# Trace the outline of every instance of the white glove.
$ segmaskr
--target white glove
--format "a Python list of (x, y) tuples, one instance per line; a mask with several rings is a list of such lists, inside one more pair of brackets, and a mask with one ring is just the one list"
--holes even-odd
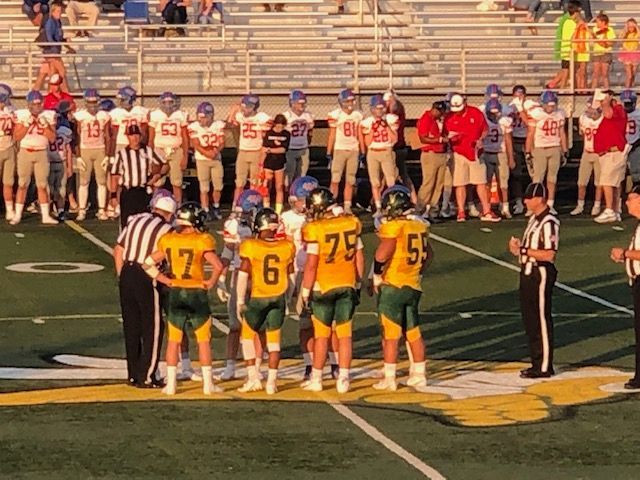
[(81, 172), (85, 172), (87, 168), (86, 162), (81, 157), (77, 157), (76, 160), (76, 166), (78, 171)]
[(42, 117), (39, 117), (37, 121), (38, 125), (42, 127), (43, 128), (48, 128), (50, 125), (46, 118)]
[(225, 303), (228, 302), (228, 301), (230, 297), (230, 293), (228, 292), (225, 284), (221, 282), (218, 282), (216, 290), (217, 295), (221, 302)]

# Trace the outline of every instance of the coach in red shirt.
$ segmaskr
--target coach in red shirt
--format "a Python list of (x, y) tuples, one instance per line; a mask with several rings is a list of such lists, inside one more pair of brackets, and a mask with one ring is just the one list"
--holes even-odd
[(594, 219), (598, 223), (608, 223), (620, 220), (619, 202), (620, 194), (620, 187), (625, 178), (626, 166), (624, 151), (626, 143), (626, 133), (627, 115), (622, 105), (612, 97), (613, 91), (607, 91), (600, 94), (604, 98), (598, 99), (599, 94), (594, 95), (594, 102), (600, 101), (603, 114), (602, 120), (594, 136), (594, 150), (599, 156), (598, 160), (600, 165), (600, 185), (603, 189), (606, 209)]
[(417, 123), (417, 131), (422, 150), (420, 158), (422, 170), (422, 182), (418, 194), (419, 206), (427, 216), (431, 208), (438, 203), (444, 187), (446, 170), (450, 156), (448, 152), (448, 138), (442, 121), (448, 107), (444, 101), (433, 102), (430, 110), (425, 111)]
[(466, 100), (462, 95), (454, 94), (450, 101), (450, 112), (445, 116), (444, 127), (448, 134), (449, 142), (453, 151), (453, 185), (456, 190), (456, 196), (458, 207), (458, 222), (466, 221), (465, 205), (466, 201), (466, 186), (471, 184), (476, 186), (478, 196), (482, 205), (483, 212), (481, 217), (482, 221), (498, 222), (502, 219), (491, 211), (486, 185), (488, 181), (486, 167), (479, 158), (477, 150), (481, 140), (487, 132), (488, 127), (483, 113), (476, 107), (467, 105)]
[(71, 111), (75, 111), (76, 107), (73, 97), (69, 94), (61, 90), (61, 86), (63, 82), (63, 77), (56, 73), (52, 75), (49, 80), (49, 92), (44, 98), (44, 109), (49, 110), (56, 110), (60, 101), (65, 100), (69, 102), (71, 106)]

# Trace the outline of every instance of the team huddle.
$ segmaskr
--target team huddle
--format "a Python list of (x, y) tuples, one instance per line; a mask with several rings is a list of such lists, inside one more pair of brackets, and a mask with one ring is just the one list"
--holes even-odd
[[(272, 209), (266, 208), (259, 192), (251, 190), (242, 191), (232, 215), (225, 221), (224, 247), (218, 256), (214, 239), (206, 230), (204, 209), (192, 202), (183, 204), (175, 213), (175, 230), (159, 238), (157, 249), (145, 261), (143, 267), (149, 276), (170, 288), (166, 308), (168, 331), (166, 394), (175, 395), (177, 379), (203, 380), (203, 392), (209, 394), (223, 391), (214, 382), (211, 369), (211, 319), (207, 291), (215, 287), (221, 300), (227, 302), (230, 332), (227, 341), (227, 363), (220, 380), (235, 379), (235, 359), (240, 345), (246, 365), (247, 377), (239, 392), (252, 392), (264, 389), (260, 366), (265, 350), (268, 355), (268, 370), (265, 391), (269, 394), (276, 393), (281, 344), (281, 330), (286, 316), (292, 316), (299, 321), (300, 347), (306, 364), (302, 388), (316, 393), (323, 390), (323, 368), (329, 356), (338, 393), (349, 392), (352, 355), (352, 322), (363, 284), (379, 297), (379, 315), (383, 334), (384, 378), (373, 387), (382, 390), (397, 390), (396, 368), (399, 340), (405, 337), (412, 367), (406, 384), (418, 390), (426, 386), (425, 351), (420, 329), (419, 305), (423, 272), (433, 256), (428, 240), (428, 223), (415, 213), (409, 190), (401, 186), (389, 187), (381, 197), (381, 215), (377, 224), (379, 243), (370, 272), (366, 274), (360, 220), (337, 204), (331, 190), (320, 186), (314, 177), (302, 176), (291, 184), (289, 199), (291, 208), (280, 216)], [(184, 344), (184, 331), (188, 324), (193, 329), (198, 345), (202, 376), (192, 372)], [(183, 347), (180, 377), (177, 370), (181, 343)], [(205, 262), (210, 265), (212, 272), (208, 279), (204, 269)]]

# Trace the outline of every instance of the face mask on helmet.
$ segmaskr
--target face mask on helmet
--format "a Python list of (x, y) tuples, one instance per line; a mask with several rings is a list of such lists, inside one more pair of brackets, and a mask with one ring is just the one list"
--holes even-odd
[(543, 104), (543, 110), (547, 113), (552, 113), (556, 111), (557, 110), (557, 106), (556, 103), (550, 102), (551, 103), (547, 103)]
[(128, 110), (132, 108), (135, 101), (136, 95), (135, 91), (131, 87), (126, 87), (119, 90), (117, 96), (119, 106)]
[(376, 118), (383, 118), (386, 113), (386, 107), (384, 104), (380, 104), (372, 107), (371, 106), (371, 111), (372, 115)]
[(291, 104), (291, 108), (293, 112), (297, 115), (301, 115), (306, 109), (306, 101), (304, 100), (301, 100), (294, 102)]
[(36, 116), (43, 112), (43, 105), (41, 101), (33, 101), (35, 102), (31, 102), (28, 104), (28, 108), (31, 114)]
[(93, 115), (95, 115), (99, 110), (99, 103), (95, 100), (87, 100), (86, 103), (86, 107), (87, 111)]
[(296, 178), (296, 180), (291, 184), (289, 194), (289, 202), (294, 210), (299, 213), (303, 213), (306, 208), (306, 199), (312, 191), (318, 187), (319, 185), (318, 181), (313, 177), (307, 176)]
[(252, 222), (257, 211), (263, 208), (263, 203), (264, 201), (262, 196), (257, 190), (245, 190), (238, 199), (236, 206), (236, 210), (245, 221)]
[(176, 101), (174, 97), (169, 95), (163, 95), (160, 99), (160, 110), (164, 112), (165, 114), (169, 115), (174, 112), (177, 106)]

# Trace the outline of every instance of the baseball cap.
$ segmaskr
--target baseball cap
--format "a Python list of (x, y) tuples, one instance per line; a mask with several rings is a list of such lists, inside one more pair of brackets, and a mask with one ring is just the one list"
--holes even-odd
[(127, 135), (141, 135), (141, 133), (140, 129), (138, 125), (129, 125), (125, 133)]
[(164, 211), (169, 213), (174, 214), (177, 208), (177, 204), (173, 197), (169, 196), (162, 196), (155, 201), (153, 208), (155, 209)]
[(459, 94), (455, 94), (451, 97), (450, 102), (450, 110), (453, 112), (459, 112), (463, 110), (465, 101), (464, 100), (463, 96)]
[(539, 198), (547, 198), (547, 191), (545, 186), (541, 183), (532, 183), (527, 186), (524, 196), (525, 199), (530, 199), (538, 197)]
[(49, 77), (49, 85), (61, 85), (62, 81), (63, 81), (63, 77), (57, 73), (54, 74)]

